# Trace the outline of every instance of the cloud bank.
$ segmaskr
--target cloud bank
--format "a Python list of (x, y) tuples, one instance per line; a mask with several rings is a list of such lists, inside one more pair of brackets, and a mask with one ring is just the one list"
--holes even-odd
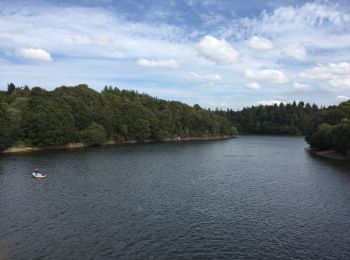
[(350, 96), (350, 24), (349, 5), (316, 1), (293, 5), (281, 5), (273, 8), (259, 7), (263, 1), (248, 15), (239, 13), (232, 1), (222, 0), (222, 7), (229, 12), (218, 9), (214, 1), (177, 3), (169, 7), (159, 2), (152, 2), (152, 11), (125, 10), (119, 1), (109, 3), (108, 7), (97, 4), (93, 6), (45, 3), (38, 1), (29, 5), (7, 1), (3, 2), (0, 17), (0, 88), (5, 90), (7, 83), (14, 81), (18, 85), (40, 85), (50, 88), (63, 84), (70, 85), (85, 82), (100, 90), (106, 84), (117, 85), (123, 88), (131, 88), (167, 99), (178, 99), (191, 104), (198, 103), (205, 107), (216, 107), (226, 103), (229, 107), (237, 108), (263, 101), (279, 101), (276, 97), (290, 95), (289, 100), (306, 100), (324, 105), (340, 102), (338, 96)]

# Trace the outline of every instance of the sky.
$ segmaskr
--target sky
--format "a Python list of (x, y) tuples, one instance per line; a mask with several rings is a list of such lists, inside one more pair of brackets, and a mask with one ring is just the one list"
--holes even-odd
[(12, 82), (19, 86), (40, 86), (50, 90), (63, 85), (69, 86), (84, 83), (99, 91), (106, 85), (116, 86), (121, 89), (131, 89), (164, 99), (181, 101), (192, 105), (197, 104), (205, 108), (240, 109), (246, 106), (297, 101), (303, 101), (325, 106), (339, 103), (350, 98), (350, 1), (342, 0), (325, 1), (273, 0), (169, 0), (165, 1), (153, 0), (35, 0), (28, 1), (0, 0), (0, 90), (6, 90), (8, 83)]

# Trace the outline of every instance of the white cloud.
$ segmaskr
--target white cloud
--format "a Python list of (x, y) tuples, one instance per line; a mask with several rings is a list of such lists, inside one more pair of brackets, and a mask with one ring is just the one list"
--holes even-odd
[(280, 100), (261, 100), (263, 101), (258, 101), (257, 104), (260, 105), (273, 105), (275, 104), (279, 105), (279, 104), (284, 102)]
[(306, 53), (306, 51), (304, 47), (300, 45), (290, 45), (283, 49), (282, 54), (287, 57), (291, 57), (296, 59), (299, 60), (305, 60), (307, 56)]
[(225, 40), (223, 39), (218, 39), (212, 36), (208, 35), (207, 34), (197, 45), (197, 49), (201, 55), (207, 59), (208, 59), (217, 63), (218, 64), (231, 64), (237, 61), (239, 56), (238, 52)]
[(288, 79), (282, 71), (272, 69), (254, 70), (250, 69), (246, 69), (245, 72), (245, 76), (250, 79), (266, 81), (279, 84), (285, 83), (289, 81)]
[[(244, 41), (248, 35), (262, 35), (273, 42), (273, 46), (275, 50), (281, 50), (286, 49), (281, 53), (285, 56), (300, 59), (306, 59), (319, 62), (329, 57), (328, 61), (338, 62), (340, 56), (332, 54), (332, 50), (347, 49), (350, 44), (349, 30), (350, 26), (350, 15), (346, 8), (343, 8), (343, 4), (335, 3), (332, 1), (305, 1), (306, 3), (298, 5), (283, 5), (271, 11), (263, 11), (260, 15), (249, 18), (243, 17), (233, 21), (229, 20), (220, 26), (221, 37), (230, 38), (237, 38), (241, 41)], [(279, 58), (276, 52), (269, 52), (271, 58), (275, 60)], [(320, 55), (318, 51), (322, 51), (324, 49), (328, 50)], [(313, 50), (308, 53), (305, 50)], [(348, 54), (348, 51), (343, 51)]]
[(350, 87), (350, 78), (348, 77), (346, 78), (338, 78), (330, 80), (329, 79), (329, 84), (333, 87), (337, 89), (349, 89)]
[[(270, 12), (263, 11), (259, 17), (255, 17), (251, 19), (242, 18), (239, 24), (237, 24), (237, 28), (249, 30), (254, 34), (263, 35), (268, 35), (269, 37), (286, 37), (290, 39), (302, 37), (309, 39), (308, 35), (320, 35), (317, 33), (331, 33), (340, 32), (336, 29), (342, 28), (344, 24), (350, 21), (350, 16), (346, 11), (339, 8), (339, 6), (332, 4), (323, 4), (318, 2), (311, 2), (296, 6), (285, 6), (279, 7)], [(299, 35), (294, 33), (299, 32)]]
[(308, 84), (298, 83), (298, 82), (294, 84), (294, 86), (295, 90), (299, 92), (303, 92), (307, 91), (310, 87)]
[[(326, 84), (334, 89), (338, 90), (350, 85), (349, 77), (337, 75), (325, 79), (311, 78), (295, 78), (299, 71), (306, 72), (313, 67), (324, 67), (329, 70), (327, 63), (339, 64), (343, 61), (350, 62), (350, 16), (346, 8), (342, 8), (343, 3), (335, 4), (331, 1), (315, 1), (288, 6), (284, 5), (249, 17), (231, 16), (224, 12), (208, 8), (202, 11), (210, 13), (213, 18), (203, 32), (204, 27), (186, 23), (186, 15), (180, 17), (181, 22), (156, 17), (149, 19), (140, 18), (128, 19), (129, 15), (125, 13), (119, 13), (117, 9), (110, 11), (104, 7), (63, 6), (51, 3), (44, 4), (23, 5), (15, 3), (1, 5), (0, 23), (0, 85), (4, 86), (15, 79), (18, 84), (41, 85), (51, 88), (61, 84), (69, 85), (81, 82), (86, 82), (97, 88), (106, 84), (116, 84), (156, 94), (152, 88), (146, 89), (142, 87), (145, 82), (157, 83), (160, 89), (172, 86), (174, 91), (163, 98), (180, 98), (174, 94), (185, 89), (193, 90), (205, 84), (213, 83), (213, 87), (205, 90), (207, 101), (215, 96), (219, 101), (226, 87), (235, 86), (227, 92), (239, 94), (231, 106), (243, 106), (267, 99), (265, 95), (276, 100), (285, 100), (277, 96), (282, 95), (289, 88), (293, 88), (295, 97), (324, 104), (336, 101), (336, 96), (342, 94), (349, 96), (346, 91), (339, 91), (332, 99), (321, 93), (320, 87)], [(19, 63), (12, 59), (11, 54), (22, 47), (41, 48), (51, 53), (55, 61), (50, 64), (39, 62), (29, 64)], [(262, 39), (268, 39), (273, 48), (268, 51), (256, 51), (248, 46), (250, 40), (258, 45)], [(248, 93), (237, 86), (248, 87), (250, 81), (262, 85), (264, 91)], [(146, 66), (158, 66), (161, 60), (164, 68), (178, 67), (178, 69), (146, 69), (137, 64), (138, 58), (144, 58)], [(314, 92), (301, 93), (293, 82), (312, 84)], [(307, 59), (307, 62), (292, 62), (280, 57), (289, 57), (297, 59)], [(266, 83), (277, 83), (286, 82), (289, 78), (293, 83), (282, 86)], [(198, 96), (185, 94), (180, 97), (191, 98), (196, 102)], [(246, 68), (252, 69), (248, 75), (248, 80), (243, 76)], [(215, 37), (208, 35), (203, 38), (198, 38), (210, 32), (215, 32)], [(154, 13), (148, 13), (145, 9), (145, 15), (150, 18)], [(165, 61), (176, 60), (176, 65)], [(228, 64), (231, 66), (217, 66), (217, 64)], [(188, 72), (198, 72), (196, 77)], [(280, 73), (275, 70), (262, 70), (271, 68), (277, 69)], [(60, 78), (56, 75), (60, 70)], [(222, 80), (216, 80), (218, 75)], [(182, 13), (182, 10), (173, 10)], [(251, 36), (259, 38), (254, 40)]]
[(346, 100), (350, 100), (350, 97), (346, 96), (341, 95), (337, 96), (337, 99), (345, 101)]
[(252, 37), (251, 37), (247, 44), (248, 44), (249, 47), (256, 50), (269, 50), (273, 49), (273, 45), (272, 45), (271, 41), (265, 38), (254, 36)]
[(186, 35), (181, 28), (162, 23), (156, 24), (140, 23), (127, 20), (117, 13), (113, 13), (101, 8), (91, 8), (75, 6), (67, 7), (44, 5), (39, 8), (18, 5), (14, 10), (10, 7), (0, 14), (0, 50), (11, 51), (27, 46), (49, 50), (65, 59), (70, 58), (86, 58), (91, 59), (100, 58), (117, 59), (135, 59), (141, 57), (152, 57), (156, 59), (169, 59), (169, 52), (177, 58), (186, 56), (193, 57), (197, 56), (191, 44), (186, 44)]
[(350, 88), (350, 63), (344, 62), (339, 63), (329, 63), (326, 65), (318, 65), (312, 69), (306, 70), (298, 74), (300, 77), (317, 80), (318, 81), (327, 83), (332, 87), (336, 89), (346, 89)]
[(178, 68), (178, 63), (174, 60), (173, 59), (167, 60), (153, 60), (143, 59), (139, 59), (138, 62), (139, 65), (149, 67), (162, 67), (171, 68), (173, 69)]
[(254, 82), (249, 82), (251, 83), (246, 84), (246, 88), (248, 88), (248, 89), (257, 91), (261, 89), (261, 87), (258, 83)]
[(203, 80), (215, 81), (222, 80), (222, 77), (221, 76), (217, 74), (207, 75), (202, 75), (194, 72), (190, 72), (190, 74), (194, 77), (198, 79)]
[(21, 57), (24, 58), (33, 60), (44, 61), (52, 61), (52, 57), (51, 57), (50, 53), (49, 53), (43, 49), (37, 48), (21, 48), (16, 50), (16, 54)]

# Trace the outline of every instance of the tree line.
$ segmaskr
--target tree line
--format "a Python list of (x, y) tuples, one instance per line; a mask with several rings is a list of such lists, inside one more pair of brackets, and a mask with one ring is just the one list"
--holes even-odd
[(230, 109), (225, 111), (215, 110), (216, 114), (228, 118), (232, 124), (238, 129), (240, 133), (259, 134), (271, 134), (304, 135), (307, 142), (312, 148), (323, 150), (334, 150), (343, 154), (350, 153), (350, 100), (341, 103), (337, 106), (321, 107), (320, 108), (316, 105), (302, 102), (296, 103), (296, 102), (285, 104), (277, 104), (266, 106), (261, 105), (244, 108), (239, 111), (234, 111)]
[(215, 110), (217, 114), (228, 118), (233, 125), (238, 128), (239, 132), (251, 134), (270, 134), (293, 135), (300, 135), (307, 134), (311, 126), (310, 122), (314, 120), (322, 109), (317, 106), (318, 105), (301, 102), (298, 103), (294, 102), (293, 103), (283, 104), (283, 103), (271, 105), (263, 105), (246, 107), (239, 111), (234, 111), (231, 109), (224, 111)]
[(83, 84), (72, 87), (63, 86), (51, 91), (38, 87), (17, 87), (11, 83), (6, 91), (0, 91), (0, 149), (12, 146), (41, 146), (62, 145), (76, 142), (80, 142), (90, 145), (100, 144), (110, 140), (118, 141), (141, 140), (161, 140), (176, 137), (205, 137), (232, 136), (238, 132), (227, 119), (210, 111), (203, 109), (198, 105), (191, 106), (175, 101), (167, 101), (129, 90), (121, 90), (116, 87), (106, 86), (100, 93)]

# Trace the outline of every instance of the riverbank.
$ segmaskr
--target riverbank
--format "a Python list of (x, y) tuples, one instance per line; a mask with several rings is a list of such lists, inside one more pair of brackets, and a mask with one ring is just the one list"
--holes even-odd
[[(157, 140), (150, 139), (146, 140), (137, 140), (117, 141), (111, 140), (98, 145), (101, 146), (111, 145), (126, 144), (147, 143), (156, 142), (167, 142), (190, 141), (204, 141), (215, 140), (235, 138), (237, 136), (223, 136), (217, 136), (195, 137), (179, 137), (179, 136)], [(0, 151), (0, 153), (24, 153), (36, 151), (48, 150), (67, 149), (71, 149), (84, 148), (94, 146), (82, 143), (69, 143), (69, 144), (57, 146), (52, 146), (38, 147), (34, 146), (24, 147), (10, 147)]]
[(345, 160), (350, 160), (350, 157), (332, 150), (324, 150), (322, 151), (314, 149), (310, 147), (304, 149), (306, 150), (312, 154), (322, 157), (332, 159), (340, 160), (347, 161)]

